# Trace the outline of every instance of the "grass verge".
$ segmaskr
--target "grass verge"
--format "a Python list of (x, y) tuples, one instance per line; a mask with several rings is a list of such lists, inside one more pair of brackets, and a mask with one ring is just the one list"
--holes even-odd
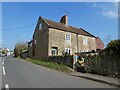
[(25, 58), (26, 61), (31, 62), (35, 64), (43, 66), (49, 68), (61, 71), (66, 72), (72, 72), (72, 69), (71, 69), (67, 66), (63, 64), (60, 64), (60, 65), (56, 63), (43, 61), (44, 60), (35, 60), (27, 58), (26, 60)]

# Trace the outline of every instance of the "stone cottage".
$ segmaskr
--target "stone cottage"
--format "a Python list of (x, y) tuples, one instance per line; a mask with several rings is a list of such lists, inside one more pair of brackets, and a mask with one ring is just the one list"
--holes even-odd
[(85, 30), (81, 28), (78, 28), (71, 26), (68, 25), (68, 17), (69, 16), (65, 15), (60, 19), (60, 22), (57, 22), (43, 18), (40, 16), (37, 23), (33, 36), (33, 38), (28, 44), (28, 53), (29, 57), (37, 59), (43, 58), (42, 59), (48, 58), (49, 56), (62, 55), (66, 52), (72, 55), (76, 53), (77, 52), (86, 52), (94, 50), (96, 50), (96, 37)]

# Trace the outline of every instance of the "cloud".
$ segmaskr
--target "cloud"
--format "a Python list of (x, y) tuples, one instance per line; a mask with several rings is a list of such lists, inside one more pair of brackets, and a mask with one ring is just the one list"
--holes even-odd
[(93, 4), (92, 2), (92, 7), (95, 8), (97, 8), (101, 15), (111, 18), (117, 18), (118, 16), (118, 3), (117, 2), (107, 3), (100, 3), (94, 2)]
[(118, 13), (114, 11), (110, 10), (108, 11), (104, 11), (102, 12), (103, 16), (107, 16), (113, 18), (117, 18), (118, 17)]

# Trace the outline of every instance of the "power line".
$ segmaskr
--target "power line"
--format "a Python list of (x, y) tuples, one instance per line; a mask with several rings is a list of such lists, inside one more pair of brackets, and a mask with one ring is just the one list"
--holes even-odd
[(29, 25), (18, 27), (5, 29), (2, 29), (2, 31), (14, 31), (12, 30), (16, 31), (14, 30), (20, 30), (21, 28), (21, 30), (25, 28), (33, 27), (33, 26), (37, 24), (32, 24), (30, 25)]

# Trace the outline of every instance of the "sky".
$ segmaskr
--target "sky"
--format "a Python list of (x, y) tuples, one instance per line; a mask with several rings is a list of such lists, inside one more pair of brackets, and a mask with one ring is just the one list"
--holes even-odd
[(61, 17), (66, 14), (66, 10), (68, 13), (68, 24), (72, 26), (74, 26), (78, 28), (82, 28), (94, 35), (100, 37), (102, 41), (103, 41), (105, 45), (111, 40), (118, 39), (118, 3), (112, 2), (3, 2), (2, 5), (2, 46), (9, 49), (13, 50), (17, 42), (26, 42), (31, 40), (32, 38), (33, 33), (38, 20), (39, 16), (41, 16), (44, 18), (49, 19), (54, 21), (59, 22)]

